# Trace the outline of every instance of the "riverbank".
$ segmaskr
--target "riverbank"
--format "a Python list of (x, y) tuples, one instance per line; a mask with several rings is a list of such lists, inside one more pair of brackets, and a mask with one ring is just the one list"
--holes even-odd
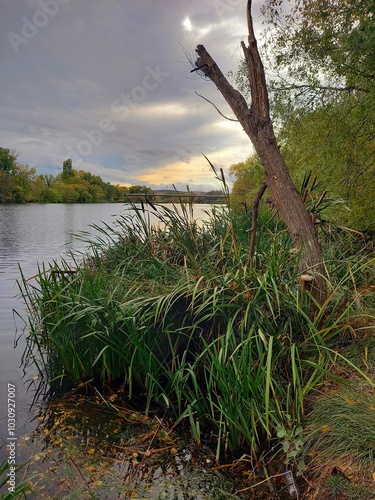
[[(144, 414), (148, 417), (157, 405), (167, 411), (175, 427), (188, 429), (196, 447), (208, 442), (217, 463), (236, 453), (245, 456), (246, 470), (249, 475), (247, 495), (259, 480), (253, 478), (251, 471), (271, 467), (276, 457), (279, 469), (273, 476), (285, 477), (285, 470), (292, 470), (294, 478), (306, 488), (311, 458), (306, 443), (306, 431), (309, 401), (332, 380), (336, 382), (341, 361), (372, 389), (375, 385), (372, 378), (340, 351), (346, 346), (357, 346), (360, 338), (366, 353), (367, 335), (372, 336), (374, 323), (373, 256), (350, 236), (339, 232), (324, 241), (330, 278), (330, 298), (311, 313), (311, 296), (298, 285), (298, 256), (290, 252), (291, 244), (281, 223), (265, 212), (261, 217), (256, 251), (252, 259), (247, 253), (250, 220), (243, 216), (234, 216), (227, 209), (215, 210), (209, 220), (198, 226), (185, 207), (179, 214), (158, 206), (151, 205), (142, 209), (135, 207), (132, 217), (124, 217), (115, 230), (104, 230), (106, 238), (92, 247), (92, 257), (72, 264), (62, 263), (42, 268), (36, 285), (25, 281), (24, 297), (29, 306), (31, 324), (29, 357), (39, 348), (40, 370), (54, 377), (62, 376), (77, 384), (91, 379), (102, 393), (112, 387), (121, 387), (121, 399), (131, 404), (135, 395), (143, 394)], [(160, 221), (158, 227), (148, 222), (150, 213)], [(270, 478), (267, 487), (277, 488)], [(107, 405), (111, 402), (107, 392)]]

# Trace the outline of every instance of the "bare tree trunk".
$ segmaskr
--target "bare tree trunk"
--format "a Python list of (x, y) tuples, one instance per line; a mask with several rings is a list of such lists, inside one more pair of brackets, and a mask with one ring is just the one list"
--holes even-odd
[(242, 94), (231, 86), (217, 65), (203, 45), (198, 45), (196, 51), (199, 56), (196, 63), (197, 68), (214, 83), (232, 109), (238, 120), (251, 140), (265, 169), (265, 180), (271, 194), (272, 201), (285, 223), (296, 248), (301, 251), (301, 259), (300, 270), (303, 275), (310, 275), (314, 278), (308, 285), (316, 299), (320, 302), (325, 301), (326, 291), (324, 275), (325, 271), (322, 252), (313, 222), (304, 205), (302, 200), (291, 179), (277, 143), (269, 111), (269, 101), (263, 65), (259, 53), (254, 33), (251, 12), (251, 0), (248, 0), (247, 7), (248, 33), (248, 47), (242, 42), (247, 68), (252, 101), (249, 108)]

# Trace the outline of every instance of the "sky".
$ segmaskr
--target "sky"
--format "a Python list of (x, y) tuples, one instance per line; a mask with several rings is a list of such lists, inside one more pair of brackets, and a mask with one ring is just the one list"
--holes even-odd
[[(230, 165), (246, 159), (253, 151), (250, 142), (239, 124), (223, 119), (212, 105), (197, 96), (197, 92), (213, 102), (227, 116), (234, 116), (214, 85), (191, 71), (197, 44), (203, 44), (225, 74), (236, 69), (241, 58), (240, 42), (247, 39), (246, 0), (0, 0), (0, 147), (14, 149), (20, 154), (18, 161), (36, 168), (39, 174), (56, 174), (62, 170), (62, 162), (68, 158), (73, 159), (73, 167), (101, 176), (104, 181), (122, 185), (145, 185), (155, 189), (171, 189), (173, 183), (178, 189), (207, 190), (221, 189), (202, 153), (216, 166), (227, 172)], [(263, 0), (253, 0), (253, 18), (256, 32), (260, 30), (262, 21), (260, 11)]]

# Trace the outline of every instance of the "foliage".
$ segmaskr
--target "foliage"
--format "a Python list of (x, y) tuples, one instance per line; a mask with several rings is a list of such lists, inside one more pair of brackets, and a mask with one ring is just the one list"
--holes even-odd
[[(96, 176), (89, 172), (73, 169), (72, 160), (68, 159), (64, 161), (62, 171), (55, 176), (51, 174), (38, 175), (35, 168), (17, 162), (18, 154), (7, 149), (0, 148), (0, 203), (26, 203), (30, 202), (45, 203), (87, 203), (110, 202), (126, 202), (129, 193), (142, 193), (146, 195), (152, 195), (153, 191), (145, 186), (136, 186), (124, 187), (104, 182), (100, 176)], [(133, 201), (137, 201), (133, 196)]]
[(296, 439), (305, 407), (305, 398), (323, 379), (334, 365), (335, 348), (342, 339), (354, 337), (350, 322), (357, 314), (358, 302), (350, 290), (371, 278), (371, 263), (359, 253), (339, 259), (330, 250), (329, 271), (329, 298), (311, 314), (311, 296), (298, 284), (298, 256), (291, 252), (291, 242), (282, 225), (268, 214), (262, 214), (254, 257), (250, 259), (247, 253), (250, 218), (234, 217), (229, 209), (214, 209), (208, 221), (199, 223), (193, 219), (193, 206), (182, 203), (172, 209), (151, 203), (133, 207), (133, 213), (119, 219), (117, 228), (103, 227), (101, 239), (91, 244), (91, 257), (42, 266), (35, 283), (24, 279), (20, 287), (29, 312), (30, 333), (25, 358), (37, 364), (41, 372), (56, 380), (67, 379), (75, 383), (93, 378), (101, 384), (123, 382), (126, 397), (132, 399), (137, 394), (144, 394), (147, 411), (157, 402), (169, 408), (177, 422), (189, 422), (196, 440), (200, 441), (211, 428), (216, 438), (216, 456), (227, 450), (247, 448), (252, 454), (284, 428), (289, 441)]
[(231, 193), (231, 201), (235, 206), (239, 206), (242, 204), (247, 204), (251, 205), (264, 178), (264, 170), (257, 155), (254, 155), (249, 157), (246, 161), (237, 163), (230, 166), (230, 174), (236, 178)]
[[(375, 190), (375, 123), (374, 119), (375, 67), (375, 33), (374, 8), (372, 0), (338, 2), (334, 0), (300, 0), (284, 5), (278, 0), (268, 0), (263, 10), (265, 22), (264, 38), (262, 48), (270, 76), (269, 83), (273, 114), (283, 155), (293, 177), (298, 182), (308, 172), (312, 171), (325, 185), (332, 197), (343, 199), (349, 209), (337, 214), (339, 221), (358, 230), (375, 230), (375, 221), (372, 206)], [(242, 92), (247, 92), (244, 62), (236, 75), (236, 81)]]
[(12, 173), (16, 165), (17, 155), (18, 157), (17, 153), (6, 148), (0, 148), (0, 171), (11, 173)]
[(63, 162), (63, 168), (61, 176), (64, 181), (68, 181), (71, 177), (74, 177), (74, 174), (72, 164), (72, 160), (70, 159), (68, 159)]
[(315, 453), (320, 453), (320, 463), (324, 463), (328, 460), (334, 461), (344, 456), (347, 468), (361, 473), (362, 475), (372, 479), (374, 460), (375, 438), (374, 420), (375, 410), (375, 395), (365, 387), (360, 387), (358, 383), (341, 389), (331, 391), (316, 400), (313, 408), (308, 418), (306, 430), (308, 434), (307, 440)]

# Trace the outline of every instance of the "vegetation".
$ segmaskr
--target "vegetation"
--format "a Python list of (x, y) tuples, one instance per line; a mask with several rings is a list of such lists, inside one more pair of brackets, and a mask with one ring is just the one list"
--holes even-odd
[[(74, 170), (70, 159), (64, 161), (62, 171), (55, 176), (51, 174), (38, 175), (36, 169), (27, 165), (23, 165), (17, 162), (17, 153), (5, 148), (0, 148), (0, 203), (28, 203), (32, 202), (43, 203), (87, 203), (110, 202), (126, 202), (129, 195), (142, 193), (146, 196), (152, 194), (153, 190), (145, 186), (133, 186), (127, 187), (115, 185), (103, 181), (101, 177), (82, 170)], [(133, 197), (133, 202), (139, 199)]]
[[(31, 494), (33, 490), (31, 485), (31, 481), (34, 477), (29, 477), (29, 478), (20, 482), (14, 481), (14, 483), (10, 481), (11, 477), (10, 472), (10, 465), (7, 458), (0, 465), (0, 500), (23, 499), (29, 498), (27, 495)], [(20, 472), (23, 467), (25, 467), (26, 463), (14, 466), (12, 472), (14, 471), (17, 475), (17, 479)], [(5, 492), (1, 493), (2, 489)]]
[(255, 36), (252, 15), (252, 0), (247, 0), (246, 12), (248, 31), (247, 44), (241, 40), (241, 46), (244, 57), (242, 74), (251, 97), (249, 105), (247, 98), (231, 85), (220, 69), (218, 65), (207, 51), (203, 45), (198, 45), (196, 49), (197, 57), (193, 71), (197, 71), (201, 76), (212, 81), (216, 86), (232, 110), (238, 121), (251, 141), (263, 167), (265, 176), (261, 190), (268, 188), (271, 194), (273, 204), (282, 218), (296, 250), (300, 253), (299, 264), (302, 278), (308, 280), (311, 291), (316, 299), (322, 304), (327, 298), (326, 282), (326, 270), (323, 264), (323, 252), (315, 228), (314, 222), (310, 217), (293, 182), (277, 141), (271, 116), (265, 72)]
[[(333, 0), (309, 0), (290, 2), (290, 8), (282, 10), (278, 0), (268, 0), (263, 11), (267, 27), (262, 48), (268, 74), (272, 74), (269, 85), (274, 120), (277, 126), (278, 141), (292, 177), (298, 185), (307, 171), (312, 171), (325, 186), (333, 198), (344, 200), (346, 208), (336, 213), (337, 220), (358, 230), (375, 231), (375, 214), (373, 208), (373, 201), (375, 190), (374, 107), (375, 81), (374, 77), (375, 59), (374, 43), (375, 29), (373, 2), (369, 0), (337, 2)], [(235, 79), (240, 89), (246, 96), (249, 92), (244, 62)], [(243, 177), (238, 177), (234, 191), (243, 189)]]
[(85, 171), (73, 169), (72, 160), (68, 159), (64, 161), (62, 171), (55, 176), (51, 174), (37, 175), (36, 169), (27, 165), (22, 165), (17, 162), (18, 153), (0, 147), (0, 203), (89, 203), (112, 202), (139, 202), (146, 199), (169, 203), (178, 202), (183, 196), (197, 203), (222, 203), (223, 199), (221, 190), (215, 190), (204, 193), (190, 191), (183, 193), (176, 189), (155, 191), (145, 185), (133, 185), (128, 187), (116, 185), (103, 181), (101, 177)]
[[(281, 221), (266, 211), (260, 214), (259, 232), (253, 257), (248, 254), (249, 217), (234, 215), (230, 209), (214, 209), (210, 218), (200, 225), (192, 219), (192, 207), (184, 204), (171, 210), (163, 205), (133, 206), (133, 213), (119, 219), (117, 228), (101, 228), (102, 237), (91, 245), (91, 256), (42, 266), (35, 282), (24, 280), (22, 284), (23, 297), (28, 306), (30, 331), (25, 359), (31, 360), (58, 385), (63, 380), (76, 384), (93, 379), (100, 385), (123, 386), (125, 400), (134, 401), (143, 395), (146, 412), (162, 407), (174, 416), (175, 424), (187, 422), (197, 443), (209, 438), (218, 458), (230, 451), (243, 450), (254, 457), (279, 436), (282, 461), (304, 468), (298, 437), (304, 422), (308, 398), (328, 376), (337, 381), (337, 357), (342, 345), (351, 344), (374, 324), (374, 312), (371, 302), (374, 260), (355, 236), (332, 231), (325, 236), (329, 298), (320, 306), (299, 281), (298, 263), (299, 255), (292, 252), (292, 244)], [(371, 387), (375, 384), (358, 366), (354, 371)], [(150, 214), (158, 220), (158, 225), (151, 225)], [(345, 362), (351, 369), (354, 365), (350, 359)]]
[[(367, 1), (350, 1), (340, 8), (332, 0), (296, 2), (296, 8), (284, 17), (279, 13), (280, 0), (268, 0), (265, 13), (274, 30), (267, 40), (268, 47), (275, 43), (279, 51), (271, 62), (278, 72), (286, 63), (290, 80), (275, 82), (274, 112), (280, 145), (296, 184), (302, 185), (299, 198), (323, 250), (319, 280), (324, 283), (324, 300), (313, 293), (301, 269), (304, 247), (296, 245), (287, 222), (282, 220), (288, 200), (282, 191), (284, 213), (261, 206), (255, 240), (251, 218), (253, 201), (262, 180), (259, 158), (254, 157), (231, 168), (237, 178), (231, 199), (234, 205), (246, 204), (246, 211), (228, 207), (214, 208), (205, 222), (194, 221), (193, 206), (182, 201), (172, 209), (148, 199), (132, 206), (132, 213), (120, 218), (116, 227), (98, 228), (102, 236), (90, 244), (90, 252), (84, 257), (73, 254), (69, 260), (42, 265), (34, 281), (23, 279), (19, 286), (28, 310), (29, 335), (24, 361), (36, 363), (41, 375), (47, 375), (53, 390), (90, 381), (129, 403), (141, 402), (147, 414), (159, 410), (173, 419), (173, 426), (188, 427), (197, 444), (210, 443), (217, 459), (236, 452), (253, 463), (270, 464), (276, 455), (293, 487), (293, 475), (306, 474), (306, 463), (323, 493), (336, 498), (371, 498), (369, 482), (374, 470), (374, 365), (370, 358), (375, 326), (375, 264), (373, 244), (359, 230), (374, 231), (369, 210), (373, 197), (373, 50), (373, 9)], [(197, 66), (205, 77), (218, 77), (218, 70), (202, 45), (197, 50), (205, 64)], [(351, 209), (336, 216), (341, 225), (332, 223), (332, 210), (339, 202), (343, 197)], [(70, 164), (64, 163), (65, 184), (74, 178)], [(252, 98), (265, 88), (252, 84)], [(244, 81), (240, 71), (236, 80), (245, 93)], [(244, 49), (247, 57), (253, 56), (251, 43)], [(229, 97), (238, 96), (234, 88), (227, 88)], [(248, 128), (257, 127), (245, 113)], [(344, 229), (343, 223), (353, 223), (355, 230)], [(218, 172), (229, 198), (224, 176)]]

